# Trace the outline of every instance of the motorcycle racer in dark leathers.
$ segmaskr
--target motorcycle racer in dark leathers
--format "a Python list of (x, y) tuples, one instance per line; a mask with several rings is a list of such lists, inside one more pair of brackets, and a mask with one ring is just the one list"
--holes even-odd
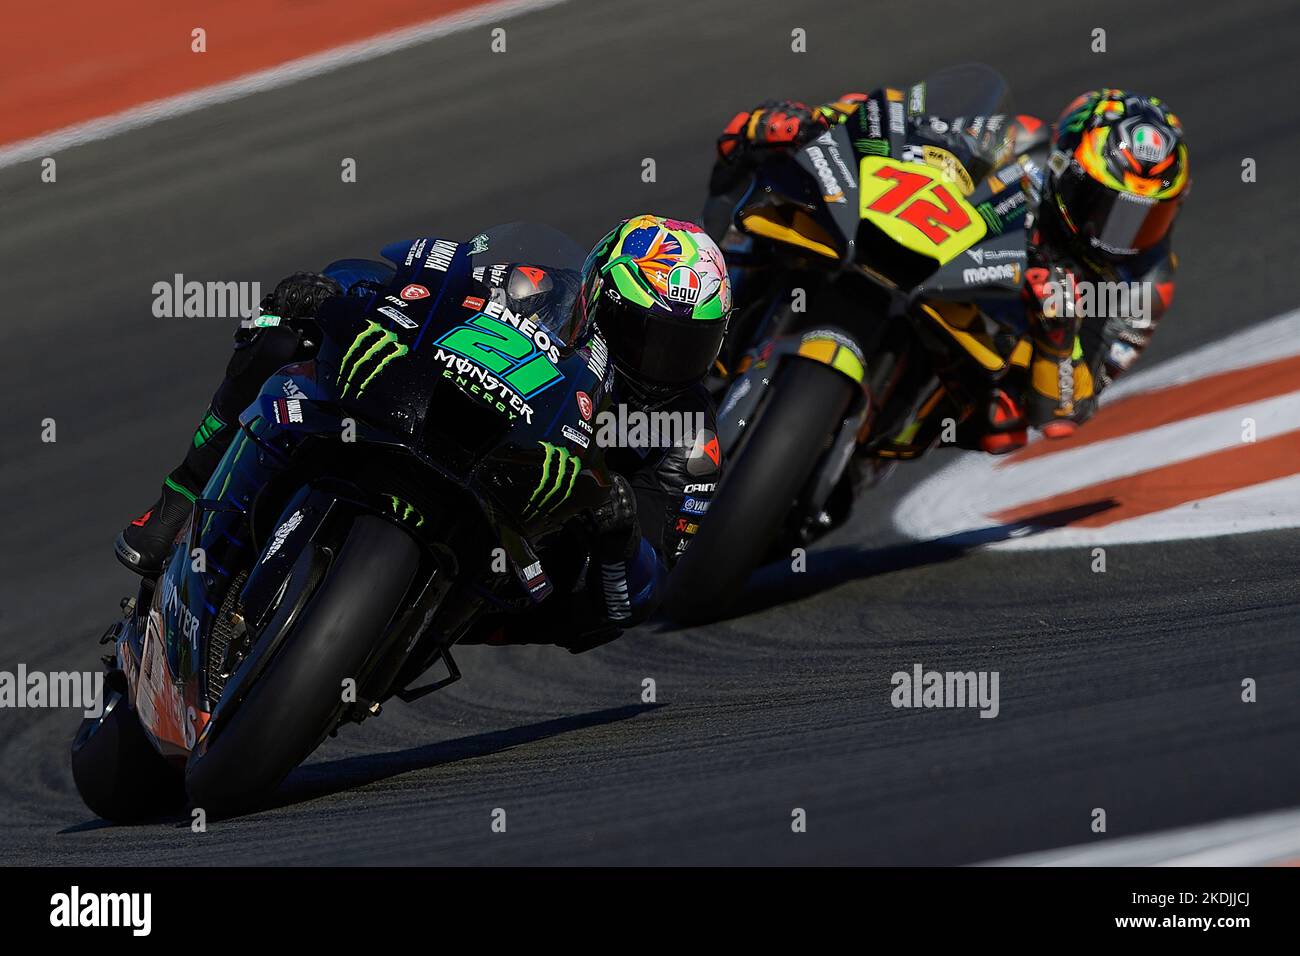
[[(909, 139), (984, 160), (985, 175), (1018, 159), (1032, 205), (1026, 221), (1027, 256), (1022, 292), (1034, 354), (1020, 381), (1008, 378), (987, 396), (984, 415), (974, 414), (959, 428), (957, 444), (1000, 455), (1026, 443), (1026, 426), (1038, 427), (1049, 438), (1065, 438), (1094, 413), (1098, 394), (1137, 360), (1172, 301), (1177, 260), (1171, 248), (1172, 225), (1190, 186), (1187, 148), (1179, 119), (1157, 98), (1112, 88), (1085, 93), (1068, 105), (1053, 127), (1032, 116), (907, 117)], [(745, 306), (746, 271), (730, 230), (732, 213), (756, 166), (770, 150), (796, 150), (861, 109), (882, 116), (889, 107), (884, 89), (867, 94), (850, 93), (815, 109), (797, 101), (772, 101), (735, 115), (720, 137), (705, 210), (705, 224), (732, 260), (738, 310)], [(1150, 294), (1142, 310), (1075, 310), (1079, 289), (1086, 284), (1137, 283)], [(733, 339), (745, 333), (733, 328)]]
[[(606, 502), (584, 514), (560, 545), (548, 544), (538, 555), (557, 588), (542, 604), (526, 612), (485, 614), (462, 643), (561, 645), (576, 653), (603, 644), (645, 619), (657, 606), (669, 568), (686, 548), (722, 474), (713, 405), (700, 381), (718, 356), (730, 312), (730, 282), (720, 250), (698, 225), (644, 214), (622, 222), (595, 244), (580, 274), (541, 263), (502, 263), (475, 274), (483, 295), (566, 340), (596, 325), (613, 367), (615, 401), (636, 412), (676, 412), (678, 422), (699, 424), (667, 447), (606, 446), (604, 458), (613, 478)], [(394, 268), (383, 262), (345, 258), (318, 272), (297, 273), (284, 278), (261, 303), (261, 314), (236, 331), (233, 357), (182, 461), (165, 479), (158, 501), (117, 536), (115, 550), (120, 562), (142, 575), (156, 576), (198, 497), (234, 438), (240, 413), (254, 400), (266, 379), (285, 365), (311, 357), (319, 344), (315, 315), (324, 301), (335, 296), (377, 297), (391, 280)], [(556, 314), (555, 302), (576, 302), (568, 314)]]

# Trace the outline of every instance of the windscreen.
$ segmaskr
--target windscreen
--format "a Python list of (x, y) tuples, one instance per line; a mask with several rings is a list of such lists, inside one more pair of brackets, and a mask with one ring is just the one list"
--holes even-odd
[(923, 100), (918, 101), (916, 111), (925, 115), (938, 116), (950, 119), (1013, 113), (1013, 106), (1009, 84), (996, 70), (984, 64), (970, 63), (946, 68), (933, 74), (908, 90), (910, 104), (917, 95), (917, 89), (921, 87)]
[(500, 285), (512, 310), (532, 319), (560, 342), (571, 346), (574, 332), (574, 307), (579, 291), (581, 270), (587, 252), (562, 232), (547, 225), (531, 222), (513, 222), (492, 227), (466, 241), (471, 251), (471, 267), (476, 270), (500, 270)]

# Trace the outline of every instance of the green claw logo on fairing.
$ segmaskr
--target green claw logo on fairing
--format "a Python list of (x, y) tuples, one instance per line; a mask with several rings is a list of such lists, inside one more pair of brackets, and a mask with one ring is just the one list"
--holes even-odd
[(421, 527), (424, 523), (424, 518), (421, 512), (411, 504), (398, 496), (394, 495), (389, 495), (391, 506), (394, 514), (403, 521), (407, 521), (413, 518), (415, 519), (414, 527)]
[[(540, 514), (542, 510), (554, 496), (562, 491), (559, 498), (551, 505), (552, 509), (563, 503), (571, 493), (582, 467), (581, 460), (566, 449), (557, 447), (547, 442), (538, 442), (546, 450), (541, 478), (529, 501), (525, 516), (530, 509), (534, 509), (533, 516)], [(553, 481), (551, 477), (551, 465), (553, 457), (557, 459), (557, 466)], [(569, 475), (569, 464), (573, 466)]]
[[(366, 387), (389, 362), (408, 353), (410, 348), (398, 342), (396, 333), (368, 320), (366, 329), (359, 333), (345, 354), (340, 365), (339, 378), (344, 382), (340, 397), (346, 396), (359, 370), (372, 358), (380, 356), (372, 371), (359, 383), (355, 396), (360, 397)], [(349, 370), (349, 360), (355, 353), (359, 354)], [(359, 352), (362, 345), (374, 340), (364, 352)]]

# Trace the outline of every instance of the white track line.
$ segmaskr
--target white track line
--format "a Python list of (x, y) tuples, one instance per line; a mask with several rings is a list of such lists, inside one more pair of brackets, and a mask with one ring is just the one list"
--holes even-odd
[[(970, 452), (919, 483), (897, 505), (892, 516), (895, 527), (910, 538), (923, 540), (989, 529), (999, 525), (993, 515), (1014, 506), (1240, 445), (1243, 417), (1255, 418), (1258, 438), (1273, 437), (1300, 429), (1300, 393), (1292, 392), (1223, 409), (1030, 460), (1001, 459)], [(1300, 526), (1300, 508), (1296, 507), (1300, 474), (1244, 487), (1099, 528), (1065, 527), (985, 542), (990, 548), (1012, 550), (1172, 540)], [(1300, 310), (1294, 310), (1125, 377), (1102, 396), (1103, 407), (1113, 400), (1300, 354)]]
[[(1191, 381), (1204, 375), (1207, 363), (1213, 366), (1213, 375), (1300, 354), (1300, 308), (1246, 327), (1241, 331), (1225, 336), (1149, 368), (1143, 368), (1123, 377), (1103, 393), (1101, 405), (1133, 393), (1154, 390)], [(1230, 340), (1232, 345), (1230, 353), (1223, 348), (1223, 340)], [(1169, 321), (1177, 322), (1176, 316)]]
[(1016, 866), (1259, 866), (1300, 858), (1300, 810), (1291, 809), (1222, 820), (1200, 825), (1120, 838), (1097, 837), (1095, 843), (1070, 846), (994, 860), (981, 865)]
[[(1243, 420), (1249, 417), (1256, 422), (1256, 440), (1261, 442), (1300, 429), (1300, 390), (1180, 420), (1006, 466), (1007, 459), (1000, 460), (992, 484), (980, 487), (979, 505), (989, 514), (1024, 503), (1026, 488), (1033, 488), (1035, 501), (1219, 452), (1242, 447)], [(997, 485), (997, 473), (1014, 473), (1014, 484)]]
[(107, 138), (161, 121), (321, 75), (487, 23), (562, 4), (568, 0), (500, 0), (313, 54), (217, 84), (142, 104), (117, 113), (76, 124), (0, 147), (0, 168), (47, 156), (72, 147)]

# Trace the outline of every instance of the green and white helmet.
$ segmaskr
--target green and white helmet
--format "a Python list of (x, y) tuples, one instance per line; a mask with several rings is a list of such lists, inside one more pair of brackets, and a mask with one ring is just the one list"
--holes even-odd
[(731, 288), (723, 255), (712, 239), (693, 223), (645, 214), (626, 220), (600, 240), (585, 261), (578, 310), (584, 321), (594, 322), (607, 343), (614, 365), (638, 391), (659, 397), (679, 391), (701, 380), (715, 362), (724, 338), (731, 309)]

